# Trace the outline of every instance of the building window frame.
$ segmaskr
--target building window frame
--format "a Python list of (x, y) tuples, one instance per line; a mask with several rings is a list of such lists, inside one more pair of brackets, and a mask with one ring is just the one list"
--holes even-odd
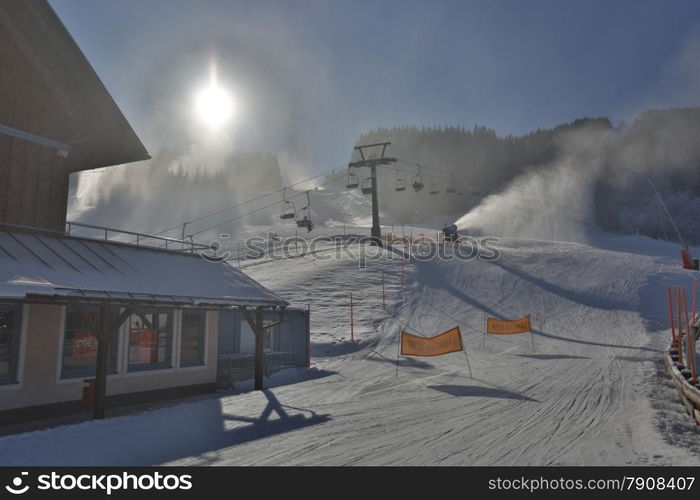
[[(140, 307), (134, 309), (126, 320), (124, 327), (124, 375), (150, 374), (154, 372), (175, 371), (178, 340), (179, 326), (177, 310), (173, 308), (153, 307)], [(135, 314), (157, 314), (155, 315), (167, 314), (170, 325), (169, 339), (166, 339), (166, 344), (164, 348), (166, 355), (166, 360), (160, 362), (144, 364), (134, 364), (130, 362), (130, 352), (132, 345), (132, 319)]]
[[(208, 364), (207, 358), (209, 331), (209, 311), (200, 309), (180, 309), (178, 312), (177, 345), (177, 353), (178, 357), (177, 362), (178, 369), (185, 370), (193, 370), (206, 368)], [(182, 350), (184, 338), (184, 329), (185, 325), (184, 316), (189, 313), (201, 314), (203, 317), (203, 328), (201, 346), (201, 362), (194, 364), (183, 364), (182, 354)]]
[(28, 305), (16, 302), (0, 302), (0, 307), (11, 309), (19, 312), (19, 319), (18, 324), (12, 326), (13, 331), (10, 348), (10, 357), (8, 375), (4, 376), (0, 376), (0, 390), (21, 388), (22, 382), (22, 378), (24, 366), (24, 354), (26, 342), (26, 329), (28, 314)]
[[(79, 373), (78, 372), (66, 374), (64, 370), (64, 361), (66, 334), (66, 325), (69, 313), (68, 309), (71, 305), (62, 306), (61, 323), (61, 329), (59, 338), (57, 374), (57, 380), (60, 382), (74, 382), (81, 379), (95, 378), (96, 374), (87, 372)], [(111, 345), (112, 350), (110, 364), (108, 371), (108, 377), (112, 377), (120, 374), (122, 346), (122, 329), (120, 326), (114, 334)], [(121, 308), (113, 308), (113, 317), (118, 316), (123, 309)], [(89, 309), (93, 309), (98, 306), (87, 304), (83, 306)]]

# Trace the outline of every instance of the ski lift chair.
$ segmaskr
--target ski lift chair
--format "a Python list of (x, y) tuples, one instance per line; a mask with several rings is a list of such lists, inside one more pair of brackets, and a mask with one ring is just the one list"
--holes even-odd
[[(312, 231), (314, 226), (311, 220), (310, 215), (310, 200), (309, 191), (306, 191), (307, 203), (304, 207), (300, 209), (296, 219), (296, 223), (297, 227), (302, 228), (306, 228), (308, 232)], [(304, 216), (300, 218), (300, 216), (304, 211), (306, 212)]]
[(283, 191), (282, 204), (282, 210), (280, 215), (280, 219), (284, 220), (293, 219), (296, 217), (296, 210), (292, 201), (286, 200), (286, 187)]
[(297, 219), (296, 221), (297, 227), (302, 228), (306, 228), (309, 233), (314, 227), (313, 223), (310, 218), (306, 215), (301, 219)]
[(412, 185), (414, 191), (416, 192), (420, 192), (424, 187), (424, 185), (421, 174), (419, 173), (413, 178)]
[(358, 177), (354, 174), (350, 173), (347, 175), (346, 182), (346, 188), (349, 189), (354, 189), (358, 187), (359, 186), (359, 182)]
[(396, 176), (395, 191), (398, 192), (402, 192), (406, 190), (406, 181), (398, 176), (398, 170)]
[(370, 177), (369, 177), (364, 179), (362, 183), (361, 192), (364, 194), (372, 194), (373, 190), (372, 178)]
[(431, 195), (439, 194), (440, 191), (439, 190), (437, 186), (431, 178), (431, 185), (429, 193)]

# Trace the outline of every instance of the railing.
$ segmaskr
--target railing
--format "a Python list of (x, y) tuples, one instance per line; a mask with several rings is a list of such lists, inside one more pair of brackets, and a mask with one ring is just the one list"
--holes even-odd
[[(173, 251), (185, 251), (193, 254), (197, 250), (210, 249), (209, 245), (167, 237), (147, 234), (95, 225), (67, 221), (65, 234), (69, 236), (77, 236), (109, 242), (114, 242), (139, 246), (144, 246)], [(99, 236), (90, 236), (83, 234), (76, 234), (75, 228), (79, 228), (86, 229), (98, 232)], [(129, 240), (119, 239), (120, 236), (129, 236)]]

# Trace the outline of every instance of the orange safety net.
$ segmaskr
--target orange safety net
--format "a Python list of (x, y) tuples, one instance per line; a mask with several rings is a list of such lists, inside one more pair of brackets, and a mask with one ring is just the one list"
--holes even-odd
[(434, 337), (429, 338), (416, 336), (404, 331), (401, 332), (401, 348), (400, 352), (402, 355), (417, 356), (436, 356), (463, 350), (463, 346), (459, 327), (455, 327), (447, 331)]
[(486, 332), (490, 334), (516, 334), (530, 332), (531, 330), (530, 317), (529, 315), (525, 317), (517, 320), (501, 320), (493, 318), (487, 318), (487, 327)]

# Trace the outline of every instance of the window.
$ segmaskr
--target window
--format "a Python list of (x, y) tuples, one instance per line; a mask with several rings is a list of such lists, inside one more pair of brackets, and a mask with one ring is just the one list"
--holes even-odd
[[(92, 331), (92, 327), (98, 327), (100, 323), (100, 307), (93, 305), (85, 305), (80, 308), (69, 304), (66, 308), (66, 315), (62, 356), (61, 378), (91, 377), (95, 375), (96, 371), (97, 349), (98, 345), (97, 340)], [(119, 345), (119, 332), (115, 331), (110, 344), (108, 373), (112, 374), (117, 372), (117, 356)], [(116, 319), (120, 312), (118, 308), (112, 308), (111, 312), (112, 320)]]
[(274, 327), (267, 328), (264, 330), (263, 343), (263, 351), (274, 351), (274, 346), (275, 330), (277, 326)]
[(130, 316), (129, 323), (128, 356), (128, 371), (134, 371), (148, 370), (172, 367), (173, 311), (157, 310), (138, 310)]
[(206, 315), (206, 311), (188, 310), (183, 310), (182, 315), (181, 348), (180, 351), (180, 367), (204, 365), (204, 355)]
[(0, 304), (0, 384), (12, 384), (18, 382), (17, 375), (17, 370), (19, 351), (20, 331), (22, 306), (18, 304)]

